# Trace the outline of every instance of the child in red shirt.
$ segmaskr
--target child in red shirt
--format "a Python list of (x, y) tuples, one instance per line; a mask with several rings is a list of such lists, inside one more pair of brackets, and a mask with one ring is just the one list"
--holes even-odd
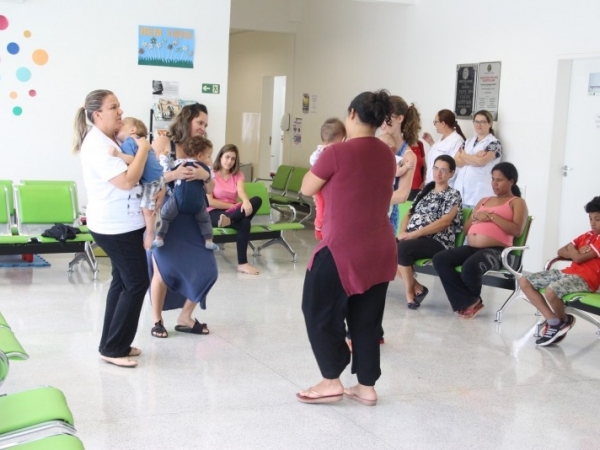
[[(310, 155), (310, 165), (313, 166), (324, 150), (330, 145), (334, 143), (341, 142), (346, 138), (346, 132), (344, 123), (340, 120), (336, 118), (328, 118), (323, 124), (321, 128), (321, 138), (322, 144), (317, 146), (317, 149)], [(316, 213), (314, 222), (315, 232), (315, 236), (317, 240), (322, 240), (322, 230), (324, 207), (324, 201), (321, 193), (319, 192), (314, 197), (315, 207)]]
[[(562, 298), (569, 293), (580, 292), (594, 292), (600, 287), (600, 196), (596, 196), (585, 206), (585, 210), (589, 215), (591, 230), (581, 235), (568, 244), (558, 250), (558, 256), (572, 260), (572, 264), (564, 269), (543, 271), (522, 277), (519, 281), (519, 285), (527, 297), (547, 320), (542, 337), (536, 340), (536, 345), (544, 346), (559, 342), (575, 323), (575, 316), (565, 314), (565, 306)], [(545, 288), (545, 298), (538, 290)]]

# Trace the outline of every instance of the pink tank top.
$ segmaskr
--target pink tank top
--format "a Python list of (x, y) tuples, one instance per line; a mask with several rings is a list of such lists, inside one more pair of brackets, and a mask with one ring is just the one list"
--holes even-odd
[[(512, 245), (514, 237), (508, 234), (495, 223), (493, 222), (474, 222), (470, 228), (468, 234), (481, 234), (494, 239), (508, 247)], [(514, 216), (514, 212), (510, 206), (511, 201), (517, 197), (512, 197), (505, 203), (501, 205), (493, 207), (486, 207), (485, 204), (490, 198), (486, 198), (478, 210), (478, 212), (490, 212), (507, 220), (512, 221)]]

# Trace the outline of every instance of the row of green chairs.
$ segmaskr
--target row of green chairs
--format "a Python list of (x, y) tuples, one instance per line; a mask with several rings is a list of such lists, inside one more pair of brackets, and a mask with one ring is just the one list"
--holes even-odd
[[(502, 258), (503, 268), (497, 271), (488, 271), (483, 278), (483, 285), (496, 287), (512, 291), (510, 295), (501, 307), (496, 313), (495, 321), (500, 323), (502, 315), (509, 306), (518, 298), (522, 296), (521, 290), (518, 285), (518, 279), (523, 268), (522, 257), (523, 259), (523, 251), (529, 247), (526, 245), (533, 217), (529, 215), (523, 233), (513, 241), (513, 246), (505, 248), (502, 253)], [(415, 272), (438, 276), (430, 258), (417, 260), (413, 268)], [(407, 213), (413, 203), (408, 201), (400, 205), (400, 220)], [(463, 246), (466, 237), (463, 230), (455, 237), (455, 247)], [(472, 213), (471, 208), (462, 208), (462, 221), (463, 225), (467, 222)], [(459, 273), (462, 269), (462, 265), (455, 268)]]
[(300, 222), (306, 221), (314, 215), (314, 203), (311, 197), (304, 196), (301, 192), (301, 186), (304, 177), (309, 170), (308, 168), (299, 167), (287, 165), (280, 165), (277, 170), (272, 179), (268, 180), (262, 179), (258, 179), (254, 181), (270, 181), (269, 196), (270, 202), (275, 209), (282, 211), (280, 205), (301, 205), (309, 208), (309, 212)]
[[(282, 222), (275, 223), (272, 216), (271, 206), (266, 185), (261, 182), (245, 182), (245, 191), (249, 198), (257, 196), (261, 198), (262, 204), (253, 219), (250, 231), (250, 246), (254, 252), (254, 256), (259, 256), (262, 249), (264, 249), (274, 244), (280, 244), (293, 256), (293, 262), (297, 262), (297, 255), (284, 237), (284, 232), (303, 229), (304, 225), (294, 221), (296, 214), (295, 210), (292, 205), (277, 205), (282, 209), (286, 208), (291, 214), (291, 218), (289, 222), (281, 223)], [(216, 244), (222, 244), (236, 241), (237, 230), (230, 228), (213, 228), (213, 239)], [(251, 241), (266, 240), (268, 241), (258, 246)]]
[[(49, 386), (41, 387), (10, 394), (0, 394), (0, 449), (8, 448), (18, 450), (44, 450), (48, 449), (77, 450), (85, 449), (82, 442), (75, 434), (74, 420), (64, 395), (60, 390)], [(14, 334), (7, 321), (0, 312), (0, 387), (8, 376), (10, 362), (30, 358)]]
[(75, 253), (75, 257), (69, 264), (68, 270), (71, 274), (75, 265), (82, 261), (87, 262), (97, 280), (98, 266), (92, 248), (93, 238), (85, 226), (78, 227), (80, 231), (76, 238), (63, 243), (53, 238), (41, 236), (43, 232), (55, 224), (78, 225), (79, 212), (76, 182), (70, 181), (40, 180), (25, 180), (17, 184), (7, 180), (0, 180), (0, 255), (15, 254), (56, 253)]

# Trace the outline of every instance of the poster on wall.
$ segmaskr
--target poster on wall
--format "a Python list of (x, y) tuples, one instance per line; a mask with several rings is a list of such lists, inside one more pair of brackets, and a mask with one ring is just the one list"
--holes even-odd
[(492, 115), (494, 120), (498, 120), (498, 109), (500, 82), (501, 62), (485, 62), (483, 63), (479, 63), (478, 72), (476, 103), (476, 109), (479, 110), (483, 109), (489, 111)]
[(307, 114), (309, 113), (310, 101), (310, 94), (308, 93), (304, 93), (302, 99), (302, 110), (303, 114)]
[(156, 80), (152, 80), (152, 96), (163, 96), (173, 98), (179, 98), (179, 82)]
[(477, 75), (477, 64), (458, 64), (457, 69), (455, 103), (454, 111), (457, 117), (463, 119), (470, 119), (473, 112), (473, 107), (475, 99), (475, 90)]
[(588, 90), (588, 95), (600, 95), (600, 73), (590, 73), (589, 77)]
[(318, 99), (318, 95), (316, 94), (312, 94), (310, 100), (310, 113), (313, 114), (317, 113), (318, 109), (317, 110)]
[(302, 140), (302, 125), (303, 119), (298, 117), (297, 116), (294, 120), (292, 129), (293, 131), (292, 142), (293, 146), (301, 146)]
[(189, 29), (165, 27), (140, 25), (138, 35), (138, 65), (144, 65), (185, 68), (193, 68), (193, 61), (195, 45), (194, 29)]

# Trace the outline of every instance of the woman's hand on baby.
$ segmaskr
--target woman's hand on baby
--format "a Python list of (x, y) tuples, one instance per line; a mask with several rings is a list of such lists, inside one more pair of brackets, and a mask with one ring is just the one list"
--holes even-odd
[(241, 211), (245, 213), (246, 217), (247, 216), (251, 215), (253, 211), (252, 204), (248, 201), (244, 201), (243, 203), (242, 201)]
[(154, 216), (160, 216), (160, 212), (166, 193), (166, 187), (163, 187), (152, 199), (155, 203), (155, 207), (153, 213)]
[(204, 181), (208, 180), (210, 177), (210, 173), (201, 166), (196, 164), (185, 167), (188, 169), (187, 174), (186, 180), (189, 181), (197, 180)]

